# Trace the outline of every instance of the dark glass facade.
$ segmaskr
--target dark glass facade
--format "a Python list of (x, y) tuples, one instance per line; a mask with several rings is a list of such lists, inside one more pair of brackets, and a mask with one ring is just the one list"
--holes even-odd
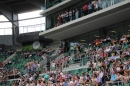
[(123, 21), (112, 25), (100, 28), (89, 32), (87, 32), (83, 34), (70, 38), (63, 40), (68, 43), (68, 44), (72, 42), (75, 43), (76, 42), (80, 43), (84, 43), (88, 45), (88, 44), (96, 39), (106, 38), (104, 37), (109, 36), (112, 38), (117, 39), (122, 38), (120, 37), (124, 34), (127, 34), (128, 31), (130, 31), (130, 18), (129, 20)]
[(66, 0), (46, 0), (46, 9), (56, 5)]

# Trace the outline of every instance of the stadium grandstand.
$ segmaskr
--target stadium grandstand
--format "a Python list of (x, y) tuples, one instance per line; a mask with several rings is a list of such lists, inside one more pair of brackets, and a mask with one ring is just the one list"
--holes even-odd
[(130, 0), (0, 0), (0, 86), (130, 86)]

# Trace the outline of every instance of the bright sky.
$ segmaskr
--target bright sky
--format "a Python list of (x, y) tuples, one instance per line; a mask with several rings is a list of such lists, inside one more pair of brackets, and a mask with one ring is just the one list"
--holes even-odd
[(40, 14), (41, 10), (36, 11), (30, 12), (19, 14), (18, 13), (19, 19), (19, 20), (24, 19), (36, 17), (40, 17), (41, 15)]
[[(27, 20), (19, 21), (19, 26), (25, 26), (34, 25), (41, 24), (45, 23), (45, 18), (43, 17), (40, 18)], [(42, 16), (40, 14), (41, 10), (37, 10), (39, 11), (35, 11), (26, 13), (18, 14), (19, 20), (31, 18), (38, 17)], [(12, 25), (10, 22), (3, 22), (5, 23), (0, 23), (0, 35), (4, 35), (2, 34), (6, 33), (6, 30), (2, 30), (6, 28), (7, 29), (9, 30), (7, 31), (12, 31), (8, 29), (11, 29)], [(0, 15), (0, 22), (3, 21), (8, 21), (8, 19), (2, 15)], [(38, 29), (40, 30), (44, 30), (46, 28), (42, 29)], [(38, 31), (36, 29), (35, 27), (35, 31)], [(11, 34), (13, 33), (9, 32), (8, 35), (10, 33)], [(30, 32), (29, 30), (28, 32)]]

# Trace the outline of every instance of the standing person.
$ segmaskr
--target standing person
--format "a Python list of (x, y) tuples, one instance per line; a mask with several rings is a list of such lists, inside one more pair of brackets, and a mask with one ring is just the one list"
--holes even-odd
[(61, 22), (63, 25), (63, 16), (64, 16), (62, 12), (61, 14)]
[(72, 21), (72, 11), (70, 9), (69, 14), (69, 20)]
[(114, 1), (115, 0), (111, 0), (111, 6), (115, 4)]
[(77, 20), (79, 17), (79, 12), (77, 8), (75, 14)]
[(75, 20), (75, 10), (73, 10), (72, 13), (72, 19)]
[(59, 13), (57, 20), (58, 18), (58, 26), (62, 24), (61, 23), (62, 19), (60, 14)]
[(102, 7), (104, 10), (107, 6), (106, 0), (102, 0)]
[(87, 15), (88, 13), (88, 5), (86, 3), (83, 7), (84, 13), (84, 15)]
[(64, 11), (64, 15), (63, 22), (66, 23), (66, 13)]
[(94, 7), (94, 12), (98, 11), (98, 4), (97, 0), (95, 0)]
[(47, 64), (47, 71), (50, 71), (50, 61), (48, 61)]
[(68, 11), (65, 11), (66, 17), (66, 22), (68, 22), (68, 21), (69, 17), (68, 19), (69, 15)]
[(100, 11), (102, 8), (102, 0), (98, 0), (99, 8)]
[(92, 12), (94, 12), (94, 5), (95, 1), (90, 2), (92, 3)]
[(89, 3), (88, 8), (88, 14), (91, 14), (92, 12), (92, 5), (93, 4)]
[(64, 13), (61, 14), (62, 20), (62, 24), (66, 23), (65, 22), (65, 18)]
[(84, 15), (84, 11), (82, 6), (80, 10), (81, 17), (85, 16)]

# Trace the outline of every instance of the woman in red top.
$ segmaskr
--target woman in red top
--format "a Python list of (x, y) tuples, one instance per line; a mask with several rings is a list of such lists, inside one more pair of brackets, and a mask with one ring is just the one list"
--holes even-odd
[(62, 18), (60, 14), (59, 13), (57, 20), (58, 18), (58, 26), (61, 25), (62, 21)]

